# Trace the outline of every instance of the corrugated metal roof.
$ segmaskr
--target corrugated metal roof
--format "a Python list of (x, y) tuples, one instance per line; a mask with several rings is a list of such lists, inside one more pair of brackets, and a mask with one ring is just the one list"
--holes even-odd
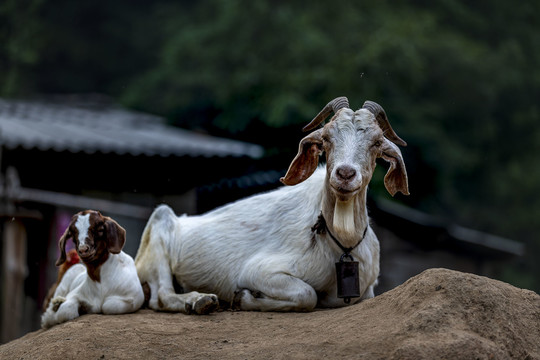
[(246, 156), (259, 159), (263, 153), (263, 148), (257, 145), (197, 133), (166, 125), (164, 119), (156, 116), (129, 110), (104, 102), (101, 98), (85, 99), (62, 98), (62, 100), (12, 100), (0, 99), (0, 140), (7, 149), (18, 148), (92, 153), (96, 152), (137, 155), (224, 157), (228, 156), (237, 157)]

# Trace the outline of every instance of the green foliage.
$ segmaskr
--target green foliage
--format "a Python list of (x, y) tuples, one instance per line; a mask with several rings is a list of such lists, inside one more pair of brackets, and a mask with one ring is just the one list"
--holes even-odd
[(38, 18), (38, 12), (43, 4), (43, 0), (3, 0), (0, 5), (0, 95), (14, 95), (18, 93), (22, 93), (31, 83), (29, 76), (33, 66), (40, 60), (41, 42), (41, 28)]
[[(0, 6), (0, 67), (0, 90), (3, 95), (30, 92), (74, 92), (91, 91), (108, 93), (131, 107), (164, 115), (174, 124), (263, 143), (271, 154), (285, 153), (290, 159), (302, 134), (298, 130), (333, 97), (347, 95), (353, 107), (360, 107), (366, 98), (383, 104), (397, 133), (410, 144), (403, 150), (409, 170), (412, 197), (399, 199), (425, 211), (447, 216), (465, 225), (526, 242), (531, 250), (540, 248), (540, 197), (536, 194), (540, 179), (540, 162), (535, 159), (540, 149), (540, 33), (535, 16), (540, 13), (540, 2), (420, 0), (405, 3), (348, 1), (341, 2), (205, 0), (195, 2), (166, 0), (151, 2), (140, 0), (77, 2), (69, 0), (5, 0)], [(540, 290), (540, 266), (529, 256), (523, 268), (535, 271), (535, 288)], [(384, 192), (380, 183), (373, 183), (372, 190)], [(506, 271), (510, 278), (520, 271)], [(374, 181), (382, 182), (382, 176), (375, 176)]]

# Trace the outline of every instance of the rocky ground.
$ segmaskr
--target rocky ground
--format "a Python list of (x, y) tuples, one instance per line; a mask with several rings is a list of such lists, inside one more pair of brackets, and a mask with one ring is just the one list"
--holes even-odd
[(116, 316), (86, 315), (48, 330), (40, 330), (0, 346), (0, 359), (266, 359), (336, 359), (340, 358), (383, 359), (540, 359), (540, 296), (534, 292), (516, 288), (508, 284), (483, 277), (444, 269), (431, 269), (409, 280), (400, 286), (377, 297), (346, 308), (316, 311), (309, 313), (272, 313), (223, 311), (201, 316), (164, 313), (142, 310), (134, 314)]

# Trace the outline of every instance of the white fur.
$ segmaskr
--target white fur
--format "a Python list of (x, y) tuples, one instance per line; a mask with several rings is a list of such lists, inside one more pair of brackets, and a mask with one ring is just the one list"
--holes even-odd
[[(311, 310), (317, 305), (324, 307), (336, 307), (346, 305), (337, 295), (335, 264), (344, 253), (326, 232), (318, 234), (312, 230), (320, 214), (324, 215), (329, 230), (338, 237), (344, 248), (356, 247), (350, 253), (359, 264), (360, 296), (356, 301), (373, 297), (379, 271), (379, 241), (370, 226), (366, 206), (366, 192), (379, 156), (393, 164), (387, 173), (399, 169), (385, 184), (392, 192), (401, 191), (408, 194), (406, 175), (400, 151), (385, 138), (374, 114), (366, 109), (355, 111), (342, 107), (324, 128), (313, 131), (300, 142), (299, 151), (282, 181), (290, 186), (235, 202), (200, 216), (178, 217), (166, 204), (157, 208), (147, 223), (135, 261), (141, 282), (148, 284), (151, 290), (150, 307), (157, 310), (182, 311), (197, 304), (199, 300), (217, 295), (221, 300), (232, 301), (243, 310), (280, 311), (294, 311)], [(328, 165), (314, 170), (319, 155), (324, 150)], [(175, 294), (173, 287), (173, 275), (180, 284), (188, 294)]]
[[(198, 291), (214, 293), (222, 300), (232, 301), (236, 292), (240, 291), (241, 309), (267, 311), (312, 310), (318, 302), (322, 306), (344, 306), (343, 300), (336, 297), (335, 264), (342, 252), (327, 235), (314, 235), (311, 229), (320, 214), (324, 192), (325, 168), (319, 168), (308, 180), (293, 187), (284, 187), (271, 192), (254, 196), (228, 205), (201, 216), (177, 217), (168, 206), (162, 205), (156, 209), (147, 223), (135, 261), (141, 282), (148, 283), (151, 289), (150, 307), (157, 310), (181, 310), (187, 294), (174, 294), (171, 283), (173, 274), (185, 291)], [(352, 254), (360, 263), (360, 288), (364, 298), (373, 297), (373, 288), (379, 272), (379, 242), (370, 227), (365, 238)], [(261, 292), (260, 297), (254, 297), (251, 292)]]
[(354, 202), (351, 198), (351, 200), (347, 201), (336, 200), (334, 210), (334, 214), (333, 225), (336, 236), (340, 237), (349, 237), (354, 236), (355, 232), (354, 207)]
[(82, 264), (77, 264), (68, 269), (57, 288), (51, 301), (46, 311), (42, 316), (41, 324), (43, 328), (48, 328), (54, 325), (71, 320), (79, 316), (79, 307), (83, 305), (87, 313), (119, 314), (133, 312), (139, 309), (144, 301), (144, 295), (136, 271), (133, 258), (123, 252), (117, 254), (109, 254), (109, 258), (102, 264), (100, 282), (93, 281), (87, 274), (86, 267)]
[(75, 226), (77, 229), (79, 234), (78, 239), (79, 237), (79, 245), (85, 245), (86, 243), (86, 239), (88, 236), (88, 232), (90, 228), (90, 214), (85, 214), (87, 215), (79, 215), (75, 224)]

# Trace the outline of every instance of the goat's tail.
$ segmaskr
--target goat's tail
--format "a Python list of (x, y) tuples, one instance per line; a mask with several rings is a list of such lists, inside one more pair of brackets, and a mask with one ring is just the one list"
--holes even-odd
[(160, 222), (165, 221), (169, 221), (177, 217), (174, 212), (168, 205), (162, 204), (157, 207), (153, 212), (150, 217), (144, 229), (137, 254), (135, 258), (136, 265), (138, 260), (146, 252), (149, 245), (153, 226)]

